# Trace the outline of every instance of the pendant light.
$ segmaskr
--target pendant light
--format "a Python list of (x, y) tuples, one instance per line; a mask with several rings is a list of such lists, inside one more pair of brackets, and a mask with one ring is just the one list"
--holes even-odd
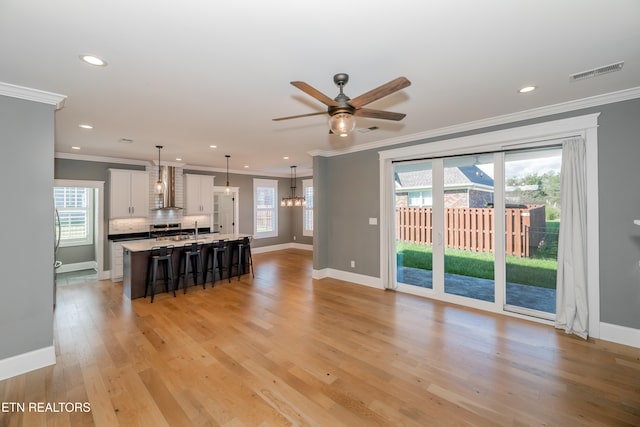
[(164, 192), (164, 184), (162, 180), (160, 153), (160, 152), (163, 147), (164, 146), (157, 145), (156, 147), (158, 150), (158, 177), (155, 186), (155, 190), (156, 194), (163, 194)]
[(290, 197), (286, 197), (282, 198), (281, 203), (281, 207), (293, 207), (304, 206), (306, 205), (306, 201), (304, 197), (296, 197), (296, 166), (291, 166), (291, 192)]
[(231, 189), (229, 181), (229, 161), (230, 155), (225, 155), (226, 159), (226, 186), (225, 191), (226, 195), (230, 195), (231, 191)]

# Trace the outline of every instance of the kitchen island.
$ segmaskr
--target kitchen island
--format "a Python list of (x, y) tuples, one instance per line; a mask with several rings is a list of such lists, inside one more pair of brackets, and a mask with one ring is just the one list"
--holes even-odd
[[(183, 240), (148, 240), (123, 243), (123, 295), (130, 299), (142, 298), (145, 292), (147, 268), (151, 249), (155, 247), (172, 245), (174, 249), (172, 256), (174, 279), (177, 283), (180, 261), (184, 247), (193, 243), (201, 244), (203, 249), (207, 245), (223, 240), (227, 241), (227, 252), (225, 256), (226, 263), (224, 279), (231, 273), (232, 256), (237, 254), (234, 247), (246, 237), (252, 237), (248, 234), (220, 234), (214, 233)], [(158, 280), (157, 291), (164, 290), (164, 278)], [(242, 274), (247, 274), (247, 263), (243, 262), (244, 270)], [(201, 285), (202, 273), (197, 282)], [(205, 261), (205, 253), (202, 253), (203, 261)]]

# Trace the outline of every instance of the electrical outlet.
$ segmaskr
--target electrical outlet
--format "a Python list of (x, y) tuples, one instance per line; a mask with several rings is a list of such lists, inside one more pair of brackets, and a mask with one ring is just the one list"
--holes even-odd
[(294, 234), (293, 239), (295, 241), (296, 241), (296, 237)]
[(355, 268), (355, 261), (353, 260), (352, 259), (350, 263), (351, 267), (351, 268)]

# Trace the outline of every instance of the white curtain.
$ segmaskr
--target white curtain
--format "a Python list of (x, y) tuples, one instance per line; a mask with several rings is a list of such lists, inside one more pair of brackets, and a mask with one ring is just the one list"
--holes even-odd
[(586, 151), (584, 141), (580, 138), (574, 138), (563, 141), (563, 147), (561, 173), (561, 212), (559, 236), (555, 327), (577, 335), (585, 339), (588, 337), (588, 299), (586, 270), (587, 266), (586, 187)]

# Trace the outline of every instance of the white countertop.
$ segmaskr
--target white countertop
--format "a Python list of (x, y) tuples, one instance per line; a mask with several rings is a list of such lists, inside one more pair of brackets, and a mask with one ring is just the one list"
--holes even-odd
[(201, 234), (197, 240), (194, 239), (196, 238), (175, 241), (176, 240), (149, 240), (125, 242), (122, 243), (122, 247), (132, 252), (150, 251), (153, 247), (173, 245), (176, 248), (194, 243), (208, 244), (222, 240), (234, 241), (242, 239), (245, 237), (250, 237), (253, 235), (247, 234), (236, 233), (234, 234)]

